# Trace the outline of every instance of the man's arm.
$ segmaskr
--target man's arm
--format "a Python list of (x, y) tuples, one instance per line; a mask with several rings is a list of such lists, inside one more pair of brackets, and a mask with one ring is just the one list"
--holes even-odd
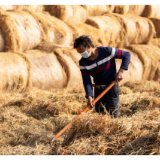
[(79, 63), (80, 67), (81, 75), (82, 75), (83, 85), (86, 93), (85, 97), (88, 99), (89, 96), (93, 98), (93, 89), (91, 80), (90, 75), (86, 69), (85, 70), (85, 66), (83, 66), (80, 64)]
[(122, 59), (122, 62), (119, 70), (116, 77), (117, 81), (121, 81), (123, 78), (123, 74), (125, 70), (128, 70), (129, 65), (131, 58), (131, 54), (127, 51), (122, 50), (110, 47), (109, 48), (111, 52), (112, 55), (113, 53), (113, 58), (118, 59)]

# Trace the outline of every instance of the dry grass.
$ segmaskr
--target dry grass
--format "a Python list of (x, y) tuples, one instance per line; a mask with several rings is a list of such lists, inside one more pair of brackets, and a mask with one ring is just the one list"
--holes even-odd
[(0, 141), (0, 155), (123, 155), (151, 155), (149, 154), (160, 155), (160, 91), (159, 82), (149, 81), (144, 81), (142, 82), (127, 83), (121, 87), (120, 104), (120, 113), (118, 119), (112, 119), (108, 114), (102, 115), (97, 114), (93, 109), (82, 115), (76, 120), (70, 129), (69, 129), (56, 140), (51, 147), (49, 142), (54, 136), (57, 133), (85, 108), (86, 101), (84, 97), (84, 93), (69, 93), (64, 90), (59, 90), (43, 91), (36, 89), (30, 89), (19, 92), (1, 93), (0, 96), (0, 137), (2, 137)]

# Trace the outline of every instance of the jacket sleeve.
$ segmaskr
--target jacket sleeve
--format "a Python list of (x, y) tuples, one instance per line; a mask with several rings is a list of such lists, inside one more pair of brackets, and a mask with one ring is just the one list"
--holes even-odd
[(113, 54), (113, 58), (118, 59), (122, 59), (122, 63), (121, 64), (120, 69), (128, 70), (128, 67), (131, 59), (131, 55), (130, 52), (119, 49), (114, 48), (110, 47), (109, 46), (112, 56)]
[(82, 77), (83, 83), (84, 88), (86, 93), (85, 97), (88, 99), (88, 96), (91, 96), (93, 99), (93, 88), (90, 75), (86, 69), (85, 70), (85, 66), (82, 66), (82, 65), (79, 61), (79, 65)]

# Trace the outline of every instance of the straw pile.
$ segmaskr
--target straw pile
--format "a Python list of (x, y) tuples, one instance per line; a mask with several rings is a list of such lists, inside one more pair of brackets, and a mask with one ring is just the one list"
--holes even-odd
[(111, 119), (109, 115), (99, 115), (93, 110), (89, 111), (78, 118), (70, 128), (55, 141), (52, 147), (50, 147), (50, 139), (66, 125), (78, 114), (83, 110), (86, 104), (86, 101), (83, 94), (74, 94), (76, 93), (68, 94), (67, 92), (56, 90), (48, 92), (34, 89), (30, 90), (25, 90), (22, 92), (14, 92), (14, 94), (8, 93), (0, 93), (0, 99), (1, 103), (0, 108), (1, 115), (0, 116), (0, 135), (2, 137), (0, 144), (0, 154), (7, 155), (52, 155), (120, 155), (124, 154), (131, 155), (151, 155), (149, 154), (160, 155), (159, 148), (160, 113), (159, 109), (160, 103), (159, 99), (160, 91), (160, 87), (158, 82), (152, 82), (150, 81), (146, 82), (127, 83), (123, 86), (132, 92), (120, 95), (120, 116), (117, 120)]
[(17, 90), (21, 90), (25, 88), (30, 86), (30, 79), (29, 81), (30, 73), (30, 65), (27, 59), (22, 55), (14, 53), (6, 52), (0, 52), (1, 61), (0, 66), (1, 69), (0, 70), (1, 81), (0, 86), (0, 90), (7, 91)]
[(37, 44), (39, 44), (41, 40), (41, 34), (40, 29), (37, 23), (33, 17), (33, 16), (28, 13), (24, 11), (9, 11), (5, 12), (1, 10), (0, 11), (0, 27), (3, 34), (3, 38), (5, 42), (4, 50), (7, 51), (23, 51), (28, 50), (37, 46)]
[(121, 24), (119, 22), (116, 17), (115, 17), (110, 14), (106, 14), (105, 16), (100, 16), (88, 17), (85, 23), (94, 27), (98, 29), (104, 34), (105, 38), (105, 46), (119, 47), (123, 45), (123, 41), (125, 36), (125, 30)]
[(82, 6), (76, 5), (46, 5), (45, 8), (45, 10), (49, 12), (52, 15), (60, 19), (65, 22), (74, 21), (79, 23), (83, 23), (85, 20), (87, 15), (86, 11)]
[(118, 20), (124, 28), (126, 33), (126, 37), (124, 39), (123, 44), (124, 42), (123, 46), (127, 46), (131, 44), (147, 44), (152, 38), (155, 32), (154, 26), (152, 22), (149, 19), (129, 14), (125, 15), (115, 14), (113, 14)]
[(146, 17), (151, 18), (149, 17), (156, 18), (160, 18), (160, 5), (146, 5), (145, 9), (142, 15), (144, 17)]
[(64, 84), (66, 83), (66, 80), (64, 76), (62, 75), (64, 74), (61, 66), (57, 58), (54, 54), (39, 50), (30, 50), (23, 53), (26, 56), (30, 63), (31, 68), (30, 71), (31, 86), (34, 87), (45, 90), (58, 89), (62, 89)]
[(73, 40), (73, 34), (67, 25), (61, 20), (53, 16), (49, 15), (50, 14), (46, 12), (40, 13), (36, 12), (28, 11), (35, 19), (39, 25), (41, 31), (42, 37), (42, 41), (55, 43), (56, 44), (60, 44), (66, 46), (70, 45)]
[(108, 8), (107, 10), (108, 7), (105, 5), (82, 5), (82, 7), (84, 7), (86, 9), (87, 13), (87, 17), (92, 16), (99, 16), (104, 14), (108, 12)]
[(160, 62), (160, 49), (158, 47), (150, 45), (130, 45), (132, 46), (127, 47), (131, 50), (135, 53), (136, 53), (138, 57), (141, 61), (143, 65), (143, 78), (141, 79), (146, 80), (159, 80), (159, 76), (160, 72), (159, 74), (160, 68), (159, 70), (160, 66), (159, 64)]

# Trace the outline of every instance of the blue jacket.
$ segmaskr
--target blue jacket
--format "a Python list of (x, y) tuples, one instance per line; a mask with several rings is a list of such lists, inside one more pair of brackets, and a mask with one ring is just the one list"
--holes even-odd
[(98, 57), (94, 60), (90, 60), (85, 58), (81, 58), (79, 61), (80, 70), (82, 75), (83, 83), (86, 94), (86, 99), (88, 96), (92, 96), (93, 98), (93, 89), (90, 76), (90, 74), (93, 78), (94, 83), (98, 85), (108, 85), (112, 83), (116, 78), (117, 71), (116, 70), (116, 66), (115, 59), (122, 59), (122, 62), (120, 68), (125, 69), (123, 70), (128, 70), (128, 68), (130, 61), (131, 55), (129, 52), (122, 50), (110, 47), (105, 47), (99, 46), (98, 49), (99, 53)]

